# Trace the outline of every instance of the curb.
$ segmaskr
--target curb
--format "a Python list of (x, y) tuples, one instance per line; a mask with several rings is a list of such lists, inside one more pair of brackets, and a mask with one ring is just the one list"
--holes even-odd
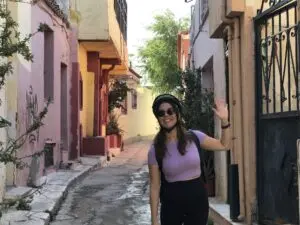
[(31, 209), (30, 211), (18, 210), (10, 210), (3, 214), (0, 220), (0, 225), (20, 224), (24, 225), (28, 224), (41, 225), (49, 225), (56, 215), (60, 208), (63, 202), (67, 195), (70, 188), (79, 181), (84, 178), (92, 171), (98, 168), (103, 168), (106, 164), (106, 160), (100, 157), (98, 161), (96, 158), (97, 163), (89, 163), (81, 164), (72, 170), (60, 170), (51, 174), (47, 175), (47, 183), (40, 188), (37, 193), (34, 193), (33, 198), (31, 204), (30, 202)]

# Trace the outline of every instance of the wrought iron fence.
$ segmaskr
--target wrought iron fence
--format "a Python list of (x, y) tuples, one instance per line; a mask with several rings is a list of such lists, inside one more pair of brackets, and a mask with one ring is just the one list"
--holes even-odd
[(299, 123), (299, 102), (300, 96), (298, 71), (299, 73), (299, 26), (297, 18), (297, 0), (261, 0), (261, 7), (257, 15), (254, 19), (255, 23), (256, 51), (255, 57), (256, 63), (256, 81), (257, 133), (257, 211), (258, 223), (263, 225), (274, 224), (299, 224), (298, 188), (294, 181), (297, 177), (293, 168), (297, 161), (297, 155), (296, 142), (300, 136)]
[(296, 1), (294, 0), (262, 0), (261, 3), (260, 9), (258, 10), (258, 14), (260, 14), (264, 12), (273, 11), (274, 11), (274, 8), (279, 8), (291, 2)]
[[(295, 111), (299, 111), (299, 106), (298, 102), (300, 95), (298, 85), (298, 70), (297, 65), (298, 53), (297, 49), (298, 43), (298, 27), (297, 20), (296, 5), (287, 9), (283, 7), (270, 17), (261, 19), (257, 26), (257, 31), (259, 39), (259, 55), (261, 57), (256, 59), (259, 60), (261, 85), (260, 89), (261, 93), (261, 100), (262, 106), (261, 108), (262, 114), (267, 114), (287, 112)], [(279, 4), (287, 1), (281, 0), (283, 1), (277, 0)], [(276, 7), (279, 5), (271, 5), (271, 7)], [(268, 1), (273, 4), (275, 0), (274, 1)]]

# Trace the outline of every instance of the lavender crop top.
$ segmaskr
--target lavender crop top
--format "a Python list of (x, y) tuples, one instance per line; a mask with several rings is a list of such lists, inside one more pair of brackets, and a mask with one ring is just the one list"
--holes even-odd
[[(200, 177), (201, 173), (200, 162), (200, 158), (197, 147), (193, 142), (187, 145), (185, 155), (181, 155), (178, 150), (177, 145), (178, 141), (174, 141), (167, 144), (167, 152), (163, 160), (163, 170), (165, 177), (168, 182), (184, 181), (194, 177)], [(148, 153), (148, 165), (158, 165), (156, 158), (155, 153), (154, 145), (152, 145)], [(204, 139), (206, 135), (200, 131), (194, 130), (193, 131), (197, 136), (201, 144)]]

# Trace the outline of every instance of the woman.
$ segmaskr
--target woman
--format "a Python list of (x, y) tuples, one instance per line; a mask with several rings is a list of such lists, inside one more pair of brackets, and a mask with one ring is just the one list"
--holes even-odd
[[(159, 199), (161, 203), (160, 218), (161, 225), (206, 225), (207, 223), (209, 206), (207, 193), (203, 183), (200, 177), (201, 173), (200, 156), (196, 146), (189, 134), (183, 127), (181, 115), (182, 111), (181, 105), (178, 99), (172, 95), (164, 94), (157, 97), (153, 103), (153, 112), (159, 122), (160, 130), (156, 136), (148, 154), (148, 162), (150, 177), (150, 195), (151, 215), (152, 225), (159, 225), (158, 213)], [(215, 115), (221, 120), (222, 126), (222, 136), (221, 140), (215, 139), (199, 131), (193, 131), (198, 138), (201, 148), (208, 150), (229, 150), (229, 131), (228, 112), (227, 107), (223, 101), (216, 101)], [(161, 176), (163, 176), (164, 185), (163, 192), (161, 192)]]

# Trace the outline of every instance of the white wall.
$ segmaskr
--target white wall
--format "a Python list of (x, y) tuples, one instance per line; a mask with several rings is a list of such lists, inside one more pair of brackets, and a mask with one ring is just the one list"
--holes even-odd
[[(190, 50), (192, 54), (191, 63), (192, 65), (194, 59), (194, 64), (195, 68), (204, 67), (208, 63), (211, 58), (213, 59), (212, 66), (213, 71), (212, 72), (213, 78), (209, 79), (208, 77), (205, 77), (204, 82), (213, 81), (212, 85), (205, 83), (205, 86), (214, 86), (214, 93), (216, 98), (222, 98), (226, 100), (226, 89), (225, 68), (224, 47), (222, 39), (210, 39), (209, 34), (209, 22), (207, 18), (201, 28), (200, 25), (202, 22), (200, 19), (201, 15), (200, 8), (201, 10), (200, 0), (196, 0), (194, 14), (192, 18), (191, 39), (191, 48)], [(220, 197), (225, 200), (227, 196), (227, 175), (226, 152), (219, 152), (215, 154), (215, 161), (216, 183), (216, 194)], [(218, 120), (216, 120), (215, 134), (216, 138), (220, 136), (220, 125)], [(210, 73), (206, 72), (205, 75), (206, 76)], [(201, 29), (199, 30), (199, 26)], [(198, 31), (199, 33), (197, 37)]]
[[(119, 121), (120, 128), (124, 130), (124, 138), (125, 142), (130, 140), (134, 140), (139, 137), (145, 137), (154, 136), (157, 132), (159, 127), (156, 119), (152, 112), (152, 104), (155, 96), (153, 94), (151, 89), (146, 87), (142, 87), (136, 84), (135, 88), (137, 92), (137, 108), (135, 109), (132, 108), (132, 94), (128, 91), (127, 100), (127, 115), (121, 114), (119, 109), (117, 112), (120, 116), (118, 121)], [(127, 85), (132, 88), (134, 86)]]

